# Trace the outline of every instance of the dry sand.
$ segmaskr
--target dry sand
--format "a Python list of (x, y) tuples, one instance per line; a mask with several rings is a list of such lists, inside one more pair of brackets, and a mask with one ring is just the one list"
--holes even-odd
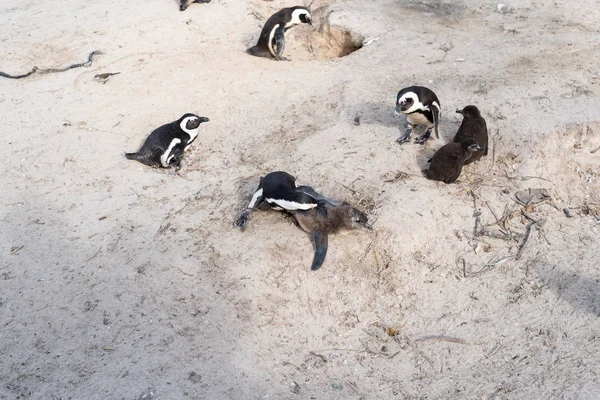
[[(287, 63), (252, 57), (244, 52), (257, 38), (265, 18), (290, 2), (214, 0), (209, 4), (192, 4), (183, 14), (174, 0), (122, 1), (49, 0), (1, 3), (0, 70), (12, 73), (84, 61), (91, 50), (104, 51), (90, 67), (14, 80), (0, 78), (0, 113), (2, 117), (0, 249), (0, 399), (596, 399), (600, 398), (600, 233), (600, 60), (598, 0), (512, 1), (503, 14), (492, 1), (313, 1), (316, 30), (303, 25), (288, 32)], [(376, 229), (332, 236), (325, 265), (316, 273), (309, 270), (313, 250), (308, 236), (280, 212), (255, 212), (244, 234), (231, 225), (235, 215), (249, 199), (260, 176), (272, 170), (285, 170), (329, 196), (348, 201), (368, 212)], [(493, 146), (487, 158), (466, 168), (458, 183), (446, 185), (426, 180), (421, 173), (429, 156), (453, 135), (461, 121), (454, 110), (475, 103), (488, 121)], [(135, 151), (151, 130), (187, 112), (209, 117), (178, 174), (148, 168), (123, 158), (123, 151)], [(442, 102), (441, 136), (425, 146), (395, 144), (405, 120), (392, 117), (396, 91), (413, 83), (432, 87)], [(524, 206), (515, 202), (516, 191), (546, 188), (552, 197), (539, 204)], [(92, 78), (104, 72), (121, 72), (102, 84)], [(345, 57), (332, 59), (364, 42), (371, 44)]]

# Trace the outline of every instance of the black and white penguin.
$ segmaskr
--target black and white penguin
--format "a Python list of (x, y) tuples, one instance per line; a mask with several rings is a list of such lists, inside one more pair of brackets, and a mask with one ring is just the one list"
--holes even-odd
[(183, 156), (184, 151), (192, 144), (198, 135), (200, 124), (210, 120), (205, 117), (200, 117), (194, 114), (187, 113), (176, 121), (162, 126), (154, 130), (145, 141), (140, 150), (136, 153), (125, 153), (126, 158), (138, 161), (144, 164), (155, 167), (175, 167), (179, 166)]
[(209, 3), (212, 1), (210, 0), (180, 0), (180, 11), (185, 11), (190, 4), (195, 3)]
[(283, 171), (277, 171), (268, 174), (260, 179), (259, 185), (247, 207), (239, 214), (234, 223), (234, 225), (244, 230), (250, 214), (260, 203), (265, 202), (273, 209), (283, 211), (308, 210), (321, 205), (341, 205), (341, 203), (327, 198), (318, 193), (311, 186), (297, 186), (295, 177)]
[(468, 138), (459, 143), (453, 142), (446, 144), (437, 151), (432, 158), (427, 174), (427, 178), (433, 180), (442, 181), (448, 184), (457, 180), (462, 171), (462, 167), (473, 154), (484, 149), (472, 138)]
[(463, 120), (453, 140), (455, 142), (459, 143), (468, 138), (474, 138), (483, 149), (472, 154), (470, 158), (463, 164), (467, 165), (478, 160), (483, 156), (488, 154), (488, 133), (485, 119), (481, 115), (479, 109), (473, 105), (469, 105), (461, 110), (456, 110), (456, 113), (463, 115)]
[(311, 270), (316, 271), (321, 267), (326, 257), (328, 248), (328, 235), (335, 233), (343, 229), (350, 229), (365, 228), (370, 230), (373, 228), (369, 225), (367, 215), (355, 208), (346, 204), (335, 206), (327, 203), (324, 207), (315, 208), (307, 210), (296, 210), (291, 212), (296, 219), (300, 227), (306, 232), (312, 235), (314, 250), (313, 263), (312, 261)]
[(402, 143), (409, 142), (415, 126), (420, 125), (424, 125), (428, 128), (425, 134), (415, 139), (415, 143), (422, 144), (426, 143), (430, 137), (432, 128), (435, 129), (436, 138), (439, 138), (438, 124), (441, 113), (440, 103), (435, 93), (431, 90), (425, 87), (419, 86), (411, 86), (398, 91), (395, 110), (396, 115), (404, 114), (407, 118), (408, 128), (406, 134), (397, 139), (397, 142)]
[(307, 8), (299, 6), (289, 8), (285, 8), (272, 15), (266, 22), (262, 30), (257, 44), (247, 50), (248, 54), (261, 57), (272, 57), (279, 61), (289, 61), (283, 55), (285, 44), (284, 32), (293, 27), (301, 23), (309, 23), (312, 27), (312, 18), (310, 12)]

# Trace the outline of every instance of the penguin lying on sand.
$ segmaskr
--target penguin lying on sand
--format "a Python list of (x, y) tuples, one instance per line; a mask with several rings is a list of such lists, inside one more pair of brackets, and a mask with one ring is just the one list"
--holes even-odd
[(308, 210), (297, 210), (291, 212), (296, 219), (300, 227), (306, 232), (312, 235), (313, 243), (315, 250), (311, 270), (316, 271), (321, 267), (326, 257), (328, 246), (328, 234), (335, 233), (342, 229), (350, 229), (365, 228), (371, 230), (366, 214), (355, 208), (346, 204), (335, 206), (331, 205), (321, 206)]
[(476, 140), (472, 138), (468, 138), (460, 143), (453, 142), (445, 145), (438, 150), (431, 159), (431, 163), (427, 172), (427, 178), (433, 180), (442, 181), (448, 184), (457, 180), (461, 173), (463, 166), (466, 162), (475, 152), (483, 150), (483, 147), (479, 146)]
[(397, 95), (395, 113), (397, 115), (403, 114), (407, 117), (408, 129), (405, 135), (397, 139), (397, 142), (402, 143), (409, 142), (415, 126), (420, 125), (425, 125), (427, 129), (426, 133), (422, 136), (415, 139), (415, 143), (424, 144), (430, 137), (432, 128), (435, 129), (436, 138), (439, 138), (438, 124), (441, 112), (440, 103), (435, 93), (426, 87), (418, 86), (413, 86), (401, 89)]
[(247, 208), (241, 212), (235, 220), (234, 225), (244, 230), (251, 212), (262, 202), (266, 202), (273, 209), (283, 211), (308, 210), (316, 207), (320, 204), (324, 205), (327, 204), (335, 206), (342, 204), (327, 198), (318, 193), (310, 186), (296, 186), (296, 180), (294, 176), (282, 171), (277, 171), (268, 174), (260, 179), (259, 185), (252, 198)]
[(473, 105), (469, 105), (462, 109), (455, 112), (463, 115), (463, 120), (453, 140), (455, 142), (459, 143), (468, 138), (474, 138), (483, 149), (483, 150), (472, 153), (471, 157), (465, 161), (465, 165), (469, 164), (480, 159), (483, 156), (488, 154), (488, 133), (485, 119), (481, 115), (477, 107)]
[(212, 1), (210, 0), (180, 0), (180, 11), (185, 11), (190, 4), (193, 3), (209, 3)]
[(292, 27), (301, 23), (309, 23), (312, 27), (312, 18), (310, 12), (307, 8), (299, 6), (289, 8), (285, 8), (272, 15), (266, 22), (262, 30), (257, 44), (247, 50), (248, 54), (261, 57), (272, 57), (279, 61), (290, 61), (286, 58), (282, 56), (285, 48), (285, 42), (284, 33)]
[(198, 116), (194, 114), (189, 113), (184, 115), (176, 121), (162, 126), (154, 130), (148, 137), (140, 149), (137, 153), (125, 153), (125, 157), (153, 167), (178, 167), (182, 159), (184, 151), (191, 145), (198, 135), (200, 124), (203, 122), (209, 122), (208, 118)]

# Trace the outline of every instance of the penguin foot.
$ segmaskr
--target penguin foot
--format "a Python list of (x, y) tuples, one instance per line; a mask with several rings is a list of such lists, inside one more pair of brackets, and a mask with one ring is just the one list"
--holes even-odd
[(415, 139), (414, 143), (423, 145), (429, 140), (430, 136), (426, 134), (425, 135), (415, 138)]
[(241, 212), (235, 220), (234, 222), (234, 226), (239, 227), (243, 232), (244, 230), (250, 214), (251, 212), (251, 208), (247, 208)]
[(281, 56), (274, 58), (278, 61), (291, 61), (291, 59)]
[(399, 137), (396, 141), (397, 143), (401, 144), (405, 143), (410, 142), (411, 133), (408, 133), (403, 136)]

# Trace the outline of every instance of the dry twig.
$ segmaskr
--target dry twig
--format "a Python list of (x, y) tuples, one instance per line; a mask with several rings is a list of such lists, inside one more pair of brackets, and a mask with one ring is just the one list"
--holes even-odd
[(96, 50), (90, 53), (88, 57), (88, 61), (86, 62), (73, 64), (63, 68), (57, 68), (41, 69), (36, 66), (33, 67), (32, 70), (24, 74), (18, 75), (11, 75), (0, 71), (0, 76), (11, 79), (21, 79), (29, 76), (35, 73), (43, 74), (52, 73), (63, 72), (73, 68), (88, 67), (92, 65), (94, 55), (103, 54), (101, 51)]
[[(515, 257), (516, 260), (519, 260), (528, 242), (531, 232), (533, 226), (538, 224), (541, 222), (539, 221), (535, 221), (527, 225), (524, 239)], [(530, 218), (526, 216), (529, 220)]]
[(486, 272), (487, 272), (500, 265), (507, 261), (515, 258), (515, 256), (507, 256), (493, 262), (489, 262), (485, 265), (478, 271), (471, 274), (470, 276), (473, 277), (479, 276)]
[(453, 343), (466, 344), (466, 343), (467, 342), (462, 339), (454, 337), (452, 337), (444, 335), (426, 335), (415, 339), (414, 338), (414, 342), (427, 341), (431, 340), (444, 341)]

